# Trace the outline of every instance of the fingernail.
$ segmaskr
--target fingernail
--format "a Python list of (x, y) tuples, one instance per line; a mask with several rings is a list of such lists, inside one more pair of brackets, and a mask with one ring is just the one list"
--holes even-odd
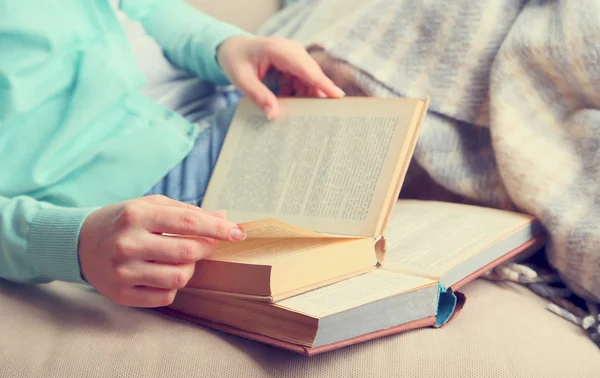
[(263, 109), (263, 111), (267, 117), (268, 120), (272, 120), (273, 118), (273, 109), (269, 106), (265, 106)]
[(337, 87), (336, 91), (340, 97), (344, 97), (346, 95), (345, 93), (341, 88)]
[(231, 229), (230, 234), (230, 238), (235, 241), (241, 241), (246, 239), (247, 235), (240, 227), (235, 227)]

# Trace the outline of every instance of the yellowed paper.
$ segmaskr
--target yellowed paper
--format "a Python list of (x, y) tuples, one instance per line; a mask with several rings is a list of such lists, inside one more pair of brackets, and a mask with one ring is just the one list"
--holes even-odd
[(309, 99), (280, 99), (282, 115), (274, 122), (267, 121), (261, 111), (248, 101), (241, 101), (230, 129), (202, 206), (210, 210), (227, 209), (230, 219), (236, 222), (244, 222), (266, 218), (274, 218), (304, 228), (324, 233), (364, 236), (373, 236), (381, 217), (388, 209), (390, 188), (395, 188), (399, 161), (409, 159), (410, 150), (405, 147), (413, 139), (415, 116), (423, 106), (423, 101), (413, 100), (351, 99), (335, 100)]
[(342, 241), (348, 239), (329, 235), (321, 234), (306, 230), (272, 219), (263, 220), (240, 224), (248, 236), (246, 240), (239, 242), (219, 242), (216, 251), (208, 260), (228, 261), (233, 262), (273, 264), (278, 260), (304, 251)]

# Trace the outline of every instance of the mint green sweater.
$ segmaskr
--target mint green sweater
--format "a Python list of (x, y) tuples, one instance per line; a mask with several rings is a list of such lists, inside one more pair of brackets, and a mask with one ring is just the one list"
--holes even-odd
[[(0, 0), (0, 277), (19, 282), (40, 283), (55, 280), (82, 282), (77, 252), (80, 227), (88, 214), (98, 207), (142, 195), (190, 151), (196, 134), (195, 127), (176, 114), (143, 97), (138, 90), (144, 85), (144, 77), (136, 66), (126, 38), (108, 0)], [(215, 59), (216, 47), (227, 38), (245, 33), (233, 26), (219, 22), (199, 12), (181, 0), (121, 0), (120, 8), (131, 18), (140, 21), (147, 31), (163, 48), (167, 57), (179, 67), (194, 72), (203, 79), (218, 84), (229, 84)]]

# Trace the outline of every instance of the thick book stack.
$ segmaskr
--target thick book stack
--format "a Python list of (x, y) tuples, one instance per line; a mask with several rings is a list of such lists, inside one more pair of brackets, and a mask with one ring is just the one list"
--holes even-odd
[(198, 262), (194, 276), (165, 312), (223, 331), (307, 355), (312, 355), (368, 340), (421, 327), (442, 327), (462, 308), (465, 299), (457, 290), (489, 269), (515, 256), (539, 250), (545, 241), (544, 231), (535, 219), (523, 214), (467, 205), (429, 201), (397, 200), (428, 104), (427, 100), (401, 99), (347, 98), (343, 99), (282, 99), (282, 117), (270, 122), (249, 102), (244, 100), (239, 104), (209, 185), (203, 206), (207, 210), (227, 210), (229, 219), (242, 225), (249, 237), (243, 242), (221, 242), (213, 256)]

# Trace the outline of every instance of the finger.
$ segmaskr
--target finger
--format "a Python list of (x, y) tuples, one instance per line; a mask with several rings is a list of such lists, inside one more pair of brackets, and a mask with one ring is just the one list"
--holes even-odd
[(243, 93), (247, 96), (261, 109), (262, 109), (269, 120), (275, 119), (278, 115), (279, 110), (277, 100), (275, 96), (259, 79), (256, 72), (254, 70), (250, 65), (241, 65), (233, 76), (232, 79), (233, 84)]
[(268, 71), (269, 71), (270, 65), (268, 61), (263, 61), (259, 64), (258, 73), (258, 77), (260, 81), (264, 80)]
[(319, 89), (325, 93), (328, 97), (339, 98), (345, 95), (343, 91), (333, 83), (333, 81), (327, 77), (313, 58), (302, 48), (300, 51), (296, 50), (292, 53), (286, 54), (279, 54), (273, 58), (273, 64), (280, 70), (290, 72), (303, 81), (310, 87), (314, 87)]
[(177, 291), (176, 289), (164, 289), (149, 287), (130, 287), (122, 290), (119, 294), (116, 299), (117, 302), (125, 306), (150, 308), (157, 307), (167, 306), (171, 304), (175, 298)]
[(186, 286), (192, 276), (195, 268), (195, 263), (180, 264), (176, 265), (172, 264), (154, 263), (139, 260), (129, 263), (127, 268), (132, 272), (130, 280), (127, 282), (133, 286), (141, 286), (165, 289), (180, 289)]
[(304, 54), (304, 59), (300, 61), (303, 62), (302, 66), (297, 66), (296, 71), (295, 72), (299, 79), (303, 80), (307, 86), (312, 87), (321, 91), (327, 97), (337, 98), (344, 97), (345, 93), (338, 87), (334, 83), (330, 78), (326, 76), (317, 63), (308, 54)]
[(327, 96), (324, 92), (317, 88), (313, 87), (311, 88), (312, 96), (315, 97), (322, 98), (326, 98)]
[(171, 206), (185, 208), (192, 210), (204, 212), (215, 216), (222, 217), (226, 216), (226, 210), (208, 211), (197, 206), (172, 199), (163, 195), (150, 195), (139, 198), (146, 202), (158, 205), (165, 206)]
[[(139, 198), (145, 202), (155, 204), (161, 206), (179, 207), (189, 209), (193, 211), (197, 211), (204, 212), (213, 216), (221, 218), (226, 219), (228, 213), (224, 210), (212, 211), (207, 211), (197, 206), (182, 202), (174, 200), (170, 198), (163, 195), (150, 195)], [(153, 232), (156, 234), (162, 234), (159, 232)]]
[(216, 247), (216, 240), (210, 238), (169, 236), (146, 233), (136, 238), (136, 243), (130, 247), (128, 251), (121, 250), (122, 260), (135, 260), (152, 261), (177, 264), (184, 263), (191, 263), (208, 257), (212, 255)]
[(148, 232), (211, 238), (219, 240), (236, 241), (240, 241), (246, 238), (245, 232), (236, 224), (225, 219), (201, 212), (175, 207), (155, 206), (139, 221)]

